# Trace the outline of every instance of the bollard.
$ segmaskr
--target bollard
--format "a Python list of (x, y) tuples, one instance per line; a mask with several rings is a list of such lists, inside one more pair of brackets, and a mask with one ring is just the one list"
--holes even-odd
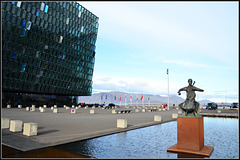
[(42, 113), (46, 111), (45, 108), (41, 108), (40, 111)]
[(23, 121), (19, 120), (11, 120), (10, 123), (10, 127), (9, 131), (14, 132), (21, 132), (22, 131), (22, 127)]
[(72, 109), (73, 108), (76, 106), (72, 105)]
[(18, 108), (22, 108), (22, 105), (18, 105)]
[(87, 109), (89, 107), (87, 106), (84, 108)]
[(178, 110), (178, 114), (182, 114), (182, 113), (181, 109), (179, 112)]
[(66, 109), (67, 110), (71, 108), (67, 106), (66, 106), (65, 110)]
[(43, 105), (44, 108), (47, 108), (47, 105)]
[(30, 136), (32, 136), (37, 135), (38, 127), (37, 123), (33, 123), (29, 122), (31, 123), (24, 123), (23, 131), (23, 135)]
[(117, 128), (127, 128), (127, 120), (125, 119), (117, 119)]
[(146, 112), (146, 109), (142, 109), (142, 112)]
[(158, 110), (161, 111), (161, 109)]
[(116, 114), (117, 113), (116, 110), (112, 110), (112, 114)]
[(165, 109), (161, 109), (164, 111), (165, 111)]
[(135, 112), (139, 112), (139, 109), (136, 109)]
[(32, 108), (35, 108), (35, 105), (32, 105)]
[(71, 109), (71, 113), (75, 113), (74, 114), (76, 113), (76, 109)]
[(217, 113), (221, 113), (221, 110), (217, 110)]
[(90, 114), (95, 114), (95, 110), (91, 109), (90, 112)]
[(11, 108), (11, 105), (7, 105), (7, 108)]
[(42, 107), (40, 105), (39, 109), (41, 112)]
[(53, 108), (55, 107), (51, 107), (51, 110), (55, 109)]
[(158, 122), (162, 121), (162, 117), (158, 115), (154, 115), (154, 121), (157, 122)]
[(177, 118), (178, 116), (178, 114), (174, 114), (173, 112), (172, 117), (173, 118)]
[(29, 107), (26, 107), (26, 111), (29, 111)]
[(92, 109), (95, 109), (95, 106), (93, 106)]
[(57, 108), (57, 105), (52, 106), (55, 108)]
[(1, 118), (1, 127), (2, 129), (7, 128), (9, 128), (10, 119), (8, 118)]
[(58, 109), (56, 108), (54, 108), (53, 111), (53, 113), (58, 113)]

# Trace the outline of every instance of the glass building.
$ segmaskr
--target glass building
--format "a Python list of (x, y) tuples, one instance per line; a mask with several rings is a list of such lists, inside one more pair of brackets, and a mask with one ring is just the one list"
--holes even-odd
[(56, 2), (24, 2), (16, 1), (14, 2), (1, 2), (2, 34), (2, 92), (41, 94), (69, 96), (90, 96), (92, 92), (92, 79), (94, 67), (96, 42), (98, 29), (98, 17), (76, 2), (64, 1)]

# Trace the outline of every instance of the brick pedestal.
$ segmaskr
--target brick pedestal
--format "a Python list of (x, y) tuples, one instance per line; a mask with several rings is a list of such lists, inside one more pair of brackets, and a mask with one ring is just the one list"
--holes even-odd
[(177, 120), (177, 144), (174, 145), (168, 148), (167, 151), (178, 152), (194, 154), (202, 155), (206, 156), (210, 156), (211, 152), (213, 151), (214, 147), (208, 146), (204, 146), (204, 128), (203, 117), (178, 117)]

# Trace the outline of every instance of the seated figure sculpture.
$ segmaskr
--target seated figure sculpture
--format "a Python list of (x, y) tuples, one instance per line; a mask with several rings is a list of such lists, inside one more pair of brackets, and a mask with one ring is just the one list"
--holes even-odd
[(184, 114), (184, 116), (191, 117), (193, 116), (198, 117), (200, 116), (199, 109), (199, 103), (195, 101), (195, 97), (196, 97), (195, 91), (205, 92), (204, 91), (203, 89), (196, 88), (198, 87), (192, 86), (195, 84), (195, 80), (193, 85), (192, 83), (192, 79), (189, 79), (188, 81), (189, 85), (186, 87), (182, 87), (184, 88), (179, 89), (178, 94), (181, 95), (180, 91), (185, 91), (187, 92), (187, 96), (185, 101), (183, 103), (179, 104), (179, 106), (182, 110)]

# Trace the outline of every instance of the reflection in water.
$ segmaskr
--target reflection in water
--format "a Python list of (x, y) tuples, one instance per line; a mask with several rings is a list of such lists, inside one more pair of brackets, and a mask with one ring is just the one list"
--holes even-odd
[[(58, 148), (75, 153), (81, 153), (100, 158), (203, 158), (196, 155), (183, 154), (179, 154), (167, 152), (167, 148), (177, 143), (177, 121), (165, 123), (158, 125), (152, 126), (138, 129), (116, 134), (101, 137), (88, 140), (61, 145), (56, 148)], [(204, 127), (205, 145), (210, 146), (214, 146), (214, 150), (209, 158), (238, 158), (239, 154), (239, 142), (238, 123), (238, 119), (228, 118), (220, 118), (204, 117)]]
[(52, 147), (50, 147), (39, 149), (28, 151), (24, 152), (4, 145), (2, 145), (2, 158), (93, 158), (87, 155), (80, 154), (76, 154), (66, 151)]

